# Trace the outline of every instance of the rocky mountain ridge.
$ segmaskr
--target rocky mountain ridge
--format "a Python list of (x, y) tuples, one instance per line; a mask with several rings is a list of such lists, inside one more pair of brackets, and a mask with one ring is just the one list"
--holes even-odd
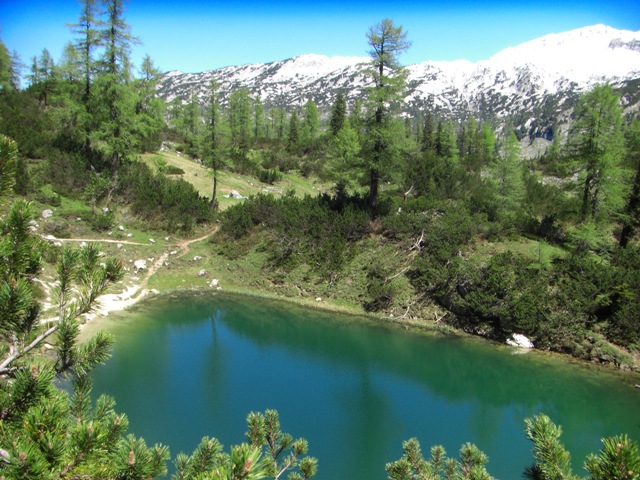
[[(498, 130), (508, 123), (524, 138), (549, 140), (566, 126), (578, 95), (595, 84), (607, 82), (620, 89), (623, 105), (627, 112), (637, 110), (640, 102), (640, 32), (625, 31), (602, 25), (597, 25), (557, 34), (552, 34), (503, 50), (486, 60), (473, 63), (463, 60), (448, 62), (427, 61), (407, 67), (406, 112), (410, 115), (420, 115), (428, 110), (440, 117), (462, 120), (470, 116), (491, 121)], [(350, 103), (364, 96), (363, 89), (370, 83), (366, 75), (369, 57), (331, 57), (309, 54), (278, 62), (232, 66), (195, 74), (172, 71), (164, 75), (158, 88), (158, 94), (167, 101), (178, 99), (185, 101), (195, 94), (203, 105), (207, 102), (209, 82), (214, 76), (219, 85), (223, 104), (234, 89), (246, 86), (252, 96), (260, 99), (267, 107), (278, 106), (290, 109), (302, 105), (311, 97), (321, 110), (327, 112), (333, 103), (338, 92), (342, 92)]]

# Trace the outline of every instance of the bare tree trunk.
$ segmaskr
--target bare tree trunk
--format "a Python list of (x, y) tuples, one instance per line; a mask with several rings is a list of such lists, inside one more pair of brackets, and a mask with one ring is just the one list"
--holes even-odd
[(217, 192), (217, 173), (214, 169), (213, 182), (213, 188), (212, 197), (210, 205), (211, 209), (213, 210), (216, 208), (217, 204), (216, 198)]
[(619, 247), (624, 248), (627, 246), (628, 242), (634, 231), (633, 216), (640, 206), (640, 164), (639, 162), (631, 194), (626, 209), (627, 216), (624, 222), (619, 242)]

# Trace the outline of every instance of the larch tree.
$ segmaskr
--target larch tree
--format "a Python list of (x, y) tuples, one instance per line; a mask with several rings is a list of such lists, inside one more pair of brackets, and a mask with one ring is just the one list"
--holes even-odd
[(512, 210), (520, 205), (524, 197), (524, 187), (523, 165), (520, 159), (520, 144), (515, 134), (512, 131), (507, 137), (500, 149), (500, 153), (491, 165), (492, 181), (496, 188), (497, 195), (500, 200), (502, 205), (508, 210)]
[(75, 44), (75, 46), (79, 53), (84, 76), (84, 94), (85, 104), (87, 103), (91, 93), (91, 87), (92, 81), (96, 68), (94, 57), (94, 52), (100, 45), (100, 38), (99, 29), (102, 22), (98, 19), (99, 14), (98, 10), (99, 4), (97, 0), (81, 0), (81, 13), (77, 24), (73, 24), (69, 25), (73, 32), (78, 35), (78, 39)]
[(12, 90), (12, 87), (10, 79), (11, 66), (12, 62), (11, 56), (5, 44), (0, 39), (0, 93), (4, 93), (8, 91)]
[[(411, 43), (407, 39), (407, 34), (401, 26), (396, 26), (391, 19), (384, 19), (369, 29), (366, 36), (370, 47), (371, 67), (368, 72), (373, 84), (368, 90), (368, 97), (370, 112), (370, 118), (368, 123), (367, 144), (365, 159), (369, 186), (368, 203), (371, 210), (376, 211), (378, 204), (378, 195), (380, 180), (393, 170), (393, 166), (398, 157), (398, 132), (394, 125), (396, 108), (401, 101), (405, 83), (405, 72), (399, 63), (399, 56), (410, 47)], [(399, 132), (403, 132), (402, 125)]]
[(578, 163), (578, 167), (582, 174), (581, 183), (581, 211), (584, 220), (596, 217), (603, 200), (605, 189), (609, 186), (612, 175), (620, 164), (623, 154), (622, 110), (619, 104), (619, 98), (615, 93), (610, 85), (598, 85), (582, 96), (574, 112), (575, 120), (570, 133), (570, 146), (574, 157)]
[(340, 130), (343, 126), (345, 122), (347, 112), (346, 103), (344, 96), (340, 91), (337, 96), (331, 111), (330, 124), (330, 128), (332, 136), (336, 136)]
[(204, 156), (207, 163), (213, 170), (213, 176), (212, 195), (210, 205), (212, 210), (217, 207), (217, 180), (218, 171), (222, 162), (220, 151), (220, 112), (218, 84), (214, 77), (209, 83), (209, 100), (207, 122), (207, 139), (203, 142)]
[(304, 106), (304, 116), (302, 124), (301, 141), (305, 148), (309, 148), (315, 140), (319, 134), (320, 128), (320, 119), (317, 106), (313, 100), (309, 99)]
[(636, 117), (629, 127), (626, 132), (626, 150), (627, 160), (635, 170), (635, 175), (622, 219), (623, 224), (620, 236), (619, 243), (620, 247), (625, 248), (632, 237), (635, 230), (640, 222), (640, 117)]
[(99, 101), (102, 105), (103, 117), (98, 134), (98, 138), (102, 143), (103, 149), (110, 160), (110, 166), (113, 174), (117, 171), (123, 159), (127, 158), (132, 145), (133, 118), (135, 105), (135, 96), (130, 86), (131, 66), (129, 57), (132, 44), (139, 42), (132, 34), (124, 16), (125, 0), (106, 0), (104, 5), (106, 10), (106, 20), (100, 32), (100, 36), (103, 52), (100, 63), (101, 67), (99, 78)]

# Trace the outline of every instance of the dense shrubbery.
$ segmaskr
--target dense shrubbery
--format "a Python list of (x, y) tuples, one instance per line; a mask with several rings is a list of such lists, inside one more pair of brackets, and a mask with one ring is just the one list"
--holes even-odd
[(352, 244), (369, 231), (369, 215), (359, 205), (360, 197), (346, 198), (324, 195), (316, 197), (307, 196), (303, 198), (288, 197), (276, 198), (271, 195), (258, 195), (243, 203), (228, 209), (222, 216), (222, 232), (231, 239), (238, 239), (246, 235), (255, 227), (259, 226), (267, 233), (269, 240), (268, 250), (272, 267), (277, 268), (289, 269), (301, 263), (306, 263), (323, 277), (330, 277), (340, 272), (351, 253)]
[(132, 212), (147, 220), (160, 225), (169, 231), (182, 230), (189, 230), (197, 224), (210, 220), (211, 212), (208, 199), (200, 196), (191, 184), (181, 179), (171, 179), (160, 173), (154, 174), (147, 165), (139, 162), (134, 162), (123, 167), (119, 179), (119, 187), (117, 193), (122, 197), (123, 201), (131, 205)]

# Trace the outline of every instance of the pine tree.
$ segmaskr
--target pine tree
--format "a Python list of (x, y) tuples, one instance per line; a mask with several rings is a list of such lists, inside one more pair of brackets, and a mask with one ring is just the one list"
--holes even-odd
[[(145, 479), (166, 473), (167, 449), (161, 446), (147, 447), (143, 440), (130, 436), (125, 436), (128, 424), (126, 416), (115, 414), (113, 400), (105, 396), (100, 397), (92, 408), (90, 396), (91, 384), (89, 374), (93, 367), (107, 360), (112, 339), (108, 334), (100, 333), (83, 344), (78, 344), (78, 318), (93, 309), (98, 296), (122, 276), (121, 262), (101, 257), (97, 247), (91, 245), (77, 250), (62, 249), (57, 267), (57, 282), (52, 298), (56, 308), (46, 323), (41, 317), (41, 307), (34, 295), (33, 280), (41, 269), (41, 240), (30, 232), (31, 206), (25, 200), (17, 200), (0, 223), (0, 256), (4, 260), (0, 265), (0, 432), (0, 478), (42, 480), (69, 478), (114, 478)], [(5, 137), (0, 137), (0, 194), (6, 194), (14, 182), (13, 173), (17, 152), (16, 143)], [(70, 394), (54, 387), (54, 379), (62, 374), (71, 380), (73, 390)], [(40, 354), (43, 345), (51, 337), (55, 337), (55, 359)]]

